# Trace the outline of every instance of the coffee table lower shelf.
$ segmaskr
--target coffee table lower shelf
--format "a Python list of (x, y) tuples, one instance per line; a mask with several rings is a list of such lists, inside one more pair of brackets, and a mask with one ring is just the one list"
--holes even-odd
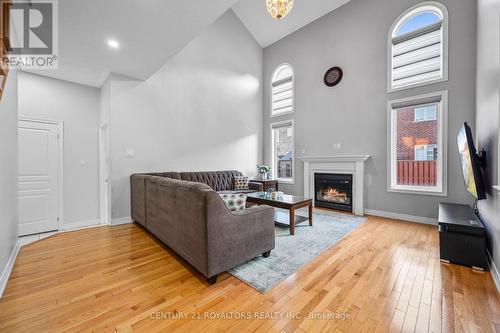
[[(290, 222), (289, 211), (277, 209), (275, 209), (274, 216), (274, 220), (276, 225), (290, 228)], [(295, 220), (294, 224), (296, 225), (309, 221), (309, 218), (299, 215), (295, 215)]]
[[(290, 227), (290, 235), (295, 235), (295, 225), (308, 221), (310, 226), (312, 226), (313, 218), (313, 206), (312, 199), (310, 199), (299, 196), (288, 195), (284, 194), (281, 196), (274, 198), (265, 192), (255, 192), (247, 195), (247, 202), (259, 205), (267, 205), (275, 208), (275, 221), (279, 224)], [(308, 207), (308, 218), (301, 216), (295, 214), (296, 210)]]

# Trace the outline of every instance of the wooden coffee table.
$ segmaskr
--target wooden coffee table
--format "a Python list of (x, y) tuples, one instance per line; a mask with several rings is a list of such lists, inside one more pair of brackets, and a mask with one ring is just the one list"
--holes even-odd
[[(286, 226), (290, 228), (290, 234), (295, 235), (295, 225), (308, 221), (310, 226), (312, 226), (313, 220), (313, 214), (312, 207), (313, 209), (312, 199), (305, 199), (304, 197), (288, 195), (284, 195), (281, 197), (272, 198), (270, 194), (266, 192), (256, 192), (247, 194), (247, 202), (254, 203), (260, 205), (268, 205), (277, 208), (285, 209), (289, 211), (288, 217), (284, 214), (278, 211), (275, 211), (275, 224)], [(307, 206), (309, 210), (308, 218), (301, 216), (295, 215), (296, 210)]]

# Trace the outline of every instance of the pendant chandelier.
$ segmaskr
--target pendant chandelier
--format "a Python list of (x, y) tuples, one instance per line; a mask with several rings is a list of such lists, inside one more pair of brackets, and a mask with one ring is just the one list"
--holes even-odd
[(266, 4), (268, 12), (270, 13), (272, 17), (278, 20), (282, 19), (283, 18), (292, 10), (294, 1), (292, 0), (266, 0)]

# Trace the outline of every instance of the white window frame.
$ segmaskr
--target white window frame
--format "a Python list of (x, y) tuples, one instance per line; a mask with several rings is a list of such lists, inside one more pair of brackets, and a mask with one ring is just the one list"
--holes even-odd
[[(295, 157), (295, 133), (294, 120), (293, 119), (289, 120), (282, 121), (270, 123), (270, 158), (272, 171), (271, 171), (273, 178), (278, 180), (278, 183), (287, 184), (295, 184), (295, 174), (296, 170), (295, 165), (296, 162)], [(277, 168), (275, 154), (275, 146), (274, 129), (282, 127), (288, 127), (289, 125), (292, 129), (292, 145), (293, 149), (292, 158), (292, 179), (286, 178), (287, 179), (277, 177)]]
[[(448, 91), (437, 92), (410, 97), (389, 101), (387, 108), (387, 192), (392, 192), (438, 196), (447, 196), (448, 159), (447, 154), (448, 147), (447, 143), (448, 139)], [(438, 148), (436, 180), (437, 185), (433, 187), (427, 186), (401, 185), (397, 185), (397, 121), (396, 112), (399, 108), (392, 107), (399, 104), (407, 104), (414, 103), (414, 105), (422, 105), (429, 104), (429, 100), (440, 98), (439, 106), (437, 112), (438, 127), (437, 146)]]
[[(410, 8), (398, 17), (391, 27), (388, 37), (387, 76), (387, 91), (392, 92), (404, 90), (433, 84), (448, 81), (448, 70), (449, 26), (449, 17), (447, 7), (441, 3), (436, 1), (425, 1)], [(442, 33), (441, 44), (442, 48), (441, 52), (442, 58), (441, 78), (424, 81), (411, 84), (399, 87), (393, 87), (392, 84), (393, 68), (392, 64), (393, 58), (392, 54), (393, 48), (393, 39), (395, 34), (403, 23), (414, 15), (424, 11), (432, 11), (432, 7), (441, 11), (443, 16), (442, 23)]]
[(425, 154), (427, 158), (428, 154), (428, 151), (431, 146), (432, 149), (437, 148), (438, 148), (437, 144), (426, 144), (422, 145), (415, 145), (414, 148), (414, 160), (423, 161), (433, 161), (428, 159), (424, 160), (418, 160), (417, 157), (417, 148), (424, 148), (425, 150)]
[[(428, 107), (430, 106), (426, 106), (422, 105), (424, 106), (420, 106), (416, 108), (415, 107), (414, 122), (421, 122), (434, 121), (438, 119), (436, 118), (428, 118), (429, 113), (428, 112)], [(417, 113), (418, 109), (426, 109), (425, 112), (426, 110), (425, 118), (421, 120), (419, 119), (417, 119)], [(436, 112), (436, 116), (437, 118), (437, 114)]]
[[(277, 66), (276, 67), (272, 73), (270, 81), (270, 118), (280, 117), (286, 115), (293, 114), (295, 110), (295, 72), (294, 68), (291, 64), (287, 63), (282, 63)], [(279, 69), (283, 66), (289, 66), (292, 71), (292, 109), (291, 111), (279, 112), (273, 112), (273, 79), (278, 69)]]

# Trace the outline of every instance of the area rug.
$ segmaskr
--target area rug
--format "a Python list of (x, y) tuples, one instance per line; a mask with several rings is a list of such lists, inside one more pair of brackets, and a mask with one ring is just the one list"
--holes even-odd
[[(272, 288), (298, 270), (304, 265), (319, 255), (365, 221), (366, 218), (345, 214), (315, 210), (313, 214), (313, 225), (312, 227), (306, 222), (295, 227), (295, 236), (290, 236), (288, 228), (276, 226), (276, 246), (269, 258), (258, 257), (229, 271), (229, 273), (251, 286), (260, 292), (264, 293)], [(307, 216), (307, 211), (300, 210), (295, 214), (303, 216)]]

